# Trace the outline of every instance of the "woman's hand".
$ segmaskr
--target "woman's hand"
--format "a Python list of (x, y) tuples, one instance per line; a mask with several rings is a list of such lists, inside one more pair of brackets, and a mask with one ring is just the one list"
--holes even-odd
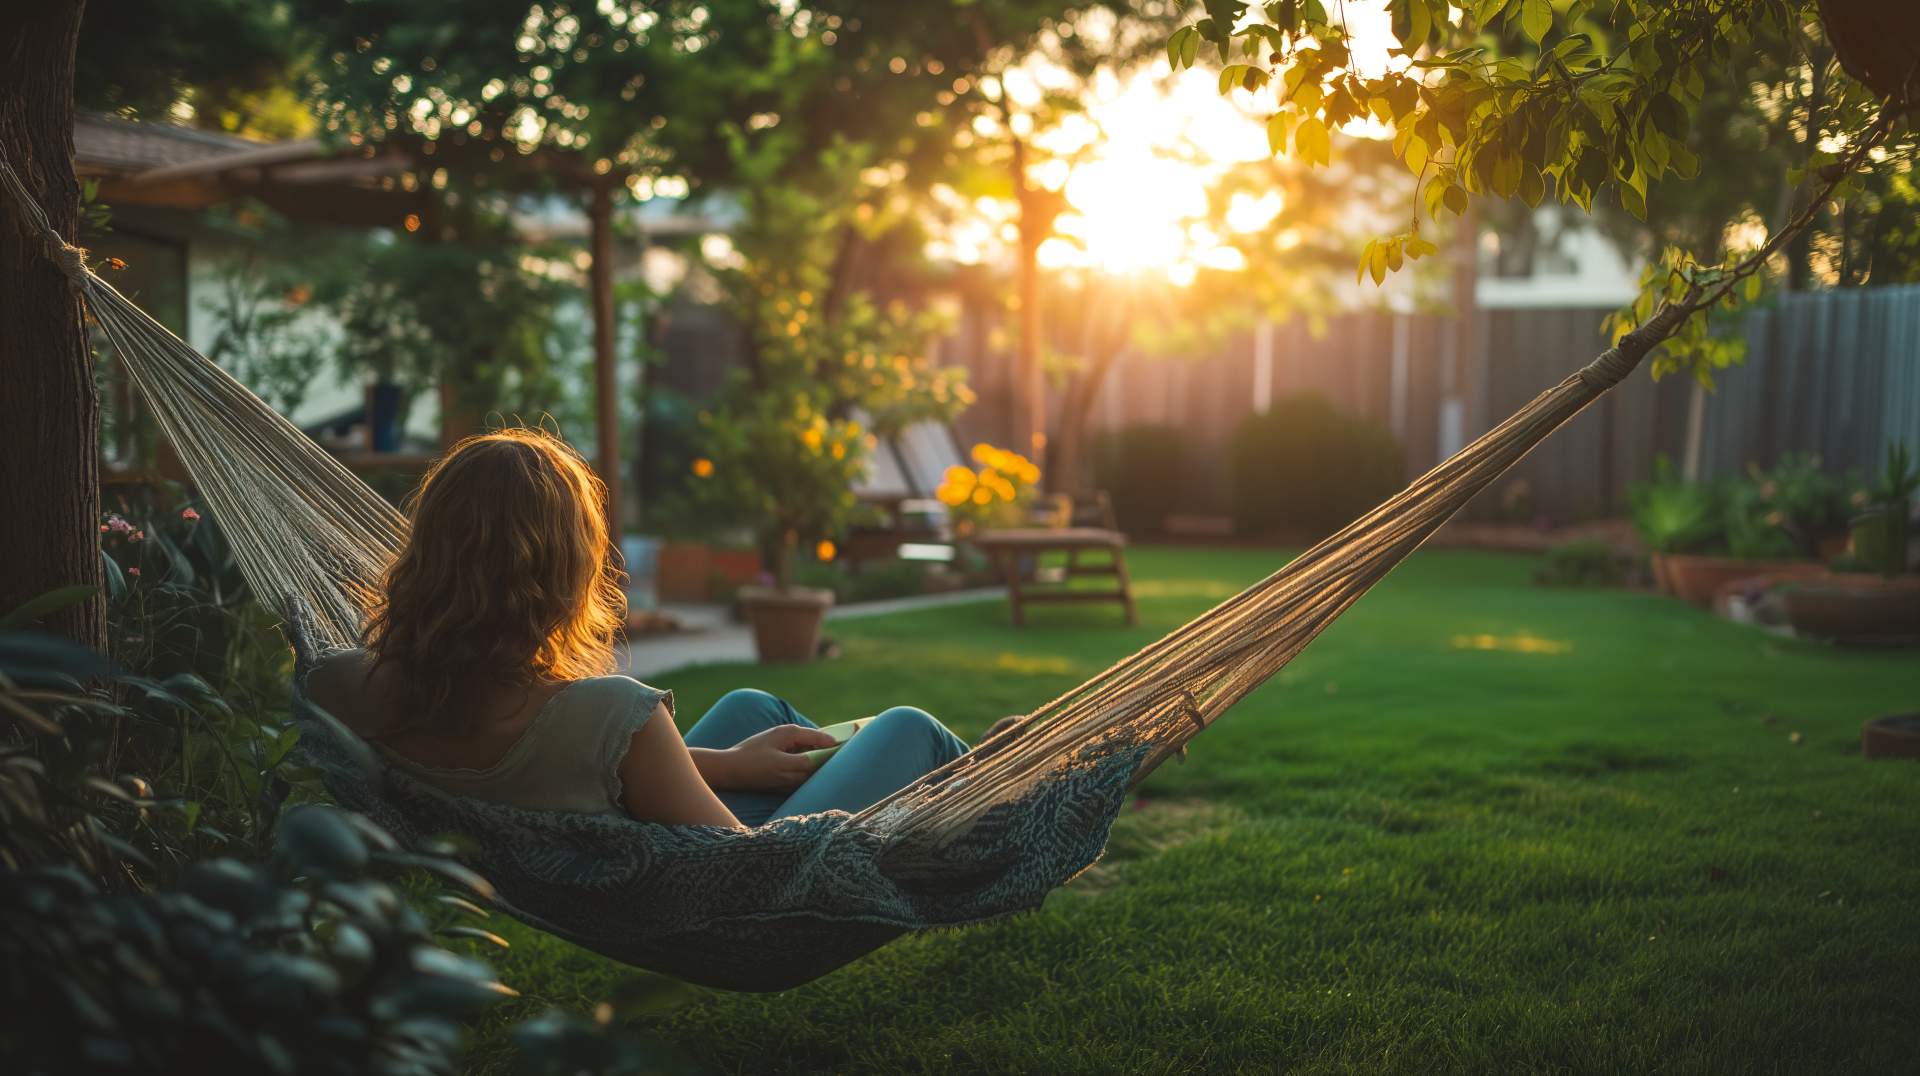
[(799, 788), (815, 770), (805, 751), (836, 746), (837, 741), (827, 733), (800, 725), (782, 725), (754, 735), (723, 751), (705, 752), (718, 766), (701, 765), (702, 774), (715, 790), (727, 790), (787, 793)]

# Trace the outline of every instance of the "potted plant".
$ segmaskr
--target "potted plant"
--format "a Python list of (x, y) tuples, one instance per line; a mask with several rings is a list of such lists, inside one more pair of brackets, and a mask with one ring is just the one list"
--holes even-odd
[(700, 417), (705, 455), (693, 464), (695, 494), (750, 526), (769, 584), (740, 586), (736, 596), (754, 629), (760, 661), (807, 661), (813, 657), (832, 590), (793, 585), (793, 561), (804, 552), (827, 562), (848, 525), (871, 511), (851, 493), (878, 438), (921, 420), (948, 421), (973, 399), (962, 370), (934, 368), (925, 357), (926, 345), (941, 328), (936, 315), (913, 315), (900, 303), (880, 312), (845, 278), (854, 268), (839, 252), (898, 222), (875, 210), (890, 203), (863, 180), (869, 161), (857, 144), (823, 154), (815, 169), (779, 174), (758, 160), (755, 174), (766, 177), (742, 193), (748, 217), (731, 238), (711, 237), (701, 245), (705, 271), (719, 277), (735, 315), (749, 330), (749, 359)]
[(1915, 492), (1920, 489), (1920, 472), (1904, 443), (1889, 441), (1885, 463), (1875, 483), (1854, 497), (1862, 511), (1853, 518), (1852, 552), (1834, 562), (1837, 569), (1780, 589), (1789, 622), (1798, 634), (1853, 645), (1920, 645), (1920, 576), (1908, 572), (1907, 524)]
[(1812, 558), (1811, 545), (1833, 515), (1840, 487), (1819, 472), (1817, 458), (1790, 455), (1771, 475), (1750, 467), (1749, 478), (1710, 483), (1686, 481), (1675, 475), (1668, 459), (1657, 457), (1654, 480), (1629, 489), (1635, 526), (1650, 552), (1650, 563), (1659, 589), (1697, 606), (1710, 609), (1721, 592), (1744, 581), (1760, 579), (1769, 584), (1819, 573), (1822, 565)]

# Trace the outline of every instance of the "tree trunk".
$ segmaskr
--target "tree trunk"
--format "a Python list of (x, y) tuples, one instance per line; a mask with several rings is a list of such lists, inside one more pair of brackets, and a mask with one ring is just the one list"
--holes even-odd
[[(1051, 229), (1052, 219), (1045, 214), (1042, 198), (1026, 177), (1026, 146), (1018, 138), (1013, 142), (1012, 177), (1020, 209), (1019, 228), (1019, 335), (1014, 429), (1017, 442), (1013, 449), (1045, 467), (1046, 409), (1040, 306), (1040, 271), (1036, 252)], [(1048, 475), (1042, 480), (1049, 489), (1056, 488)]]
[[(1059, 434), (1053, 457), (1055, 464), (1055, 483), (1049, 487), (1055, 492), (1075, 493), (1088, 486), (1082, 475), (1087, 417), (1115, 361), (1124, 348), (1128, 336), (1121, 333), (1100, 342), (1090, 359), (1089, 367), (1070, 385), (1062, 406)], [(1096, 317), (1106, 317), (1108, 312), (1097, 307), (1090, 313)]]
[(597, 468), (607, 488), (607, 512), (609, 536), (617, 552), (624, 529), (622, 509), (623, 492), (620, 465), (619, 401), (615, 360), (615, 315), (612, 282), (613, 267), (610, 190), (607, 182), (596, 183), (590, 202), (591, 238), (590, 290), (594, 331)]
[[(0, 614), (57, 587), (103, 584), (99, 544), (99, 401), (81, 300), (17, 211), (9, 205), (0, 224), (0, 399), (7, 405), (7, 420), (0, 423), (0, 484), (7, 502), (0, 514), (0, 547), (7, 551), (8, 567), (0, 575)], [(0, 12), (0, 142), (29, 193), (41, 204), (53, 228), (70, 242), (77, 236), (78, 189), (72, 173), (74, 60), (84, 0), (8, 4)], [(96, 598), (42, 618), (38, 626), (104, 651), (106, 643), (105, 600)]]

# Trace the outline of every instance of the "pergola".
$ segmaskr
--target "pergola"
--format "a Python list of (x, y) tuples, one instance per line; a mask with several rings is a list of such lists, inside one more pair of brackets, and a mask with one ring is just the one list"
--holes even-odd
[[(589, 224), (589, 291), (593, 321), (597, 470), (608, 489), (608, 516), (617, 534), (623, 498), (616, 378), (612, 216), (613, 198), (631, 171), (577, 154), (542, 147), (529, 154), (508, 151), (500, 143), (460, 133), (436, 142), (397, 132), (377, 144), (358, 140), (333, 151), (315, 139), (266, 143), (190, 128), (84, 115), (75, 118), (75, 175), (99, 182), (99, 198), (107, 204), (199, 209), (243, 197), (253, 198), (291, 219), (419, 232), (430, 242), (458, 238), (424, 174), (443, 166), (486, 176), (500, 189), (527, 190), (551, 187), (584, 193)], [(469, 432), (457, 419), (443, 417), (442, 448)], [(451, 402), (451, 393), (443, 386), (443, 401)]]

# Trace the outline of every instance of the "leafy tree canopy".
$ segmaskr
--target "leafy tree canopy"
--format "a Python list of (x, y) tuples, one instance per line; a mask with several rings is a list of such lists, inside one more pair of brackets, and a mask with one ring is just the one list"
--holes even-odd
[[(1653, 372), (1688, 370), (1702, 379), (1740, 357), (1737, 341), (1708, 332), (1708, 312), (1757, 298), (1762, 267), (1826, 202), (1859, 194), (1869, 173), (1912, 158), (1911, 103), (1920, 51), (1920, 11), (1858, 0), (1687, 0), (1618, 0), (1609, 7), (1590, 0), (1475, 0), (1457, 11), (1442, 0), (1387, 0), (1400, 47), (1385, 71), (1357, 70), (1345, 28), (1332, 21), (1320, 0), (1278, 0), (1251, 14), (1241, 0), (1205, 0), (1206, 17), (1170, 36), (1167, 54), (1176, 67), (1194, 65), (1204, 44), (1220, 56), (1222, 93), (1237, 87), (1274, 94), (1279, 107), (1268, 124), (1274, 152), (1290, 151), (1312, 163), (1329, 163), (1331, 129), (1371, 115), (1394, 130), (1393, 151), (1416, 176), (1426, 215), (1464, 212), (1470, 192), (1537, 205), (1550, 194), (1585, 211), (1605, 196), (1644, 219), (1649, 190), (1669, 174), (1691, 180), (1702, 164), (1689, 145), (1694, 115), (1706, 94), (1709, 77), (1759, 36), (1825, 35), (1841, 67), (1807, 125), (1814, 197), (1753, 251), (1728, 252), (1718, 263), (1703, 264), (1691, 253), (1670, 247), (1648, 268), (1640, 300), (1613, 320), (1620, 336), (1666, 309), (1671, 332)], [(1420, 236), (1418, 212), (1407, 231), (1368, 243), (1359, 269), (1376, 280), (1436, 248)]]
[(150, 121), (186, 122), (251, 137), (274, 139), (310, 136), (315, 126), (305, 93), (313, 40), (296, 26), (286, 5), (266, 0), (91, 0), (86, 6), (75, 61), (75, 94), (78, 107)]

